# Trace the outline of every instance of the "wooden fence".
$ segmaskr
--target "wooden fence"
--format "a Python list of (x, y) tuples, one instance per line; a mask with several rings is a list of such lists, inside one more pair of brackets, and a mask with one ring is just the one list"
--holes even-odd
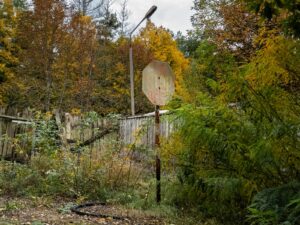
[(63, 122), (61, 127), (62, 131), (62, 139), (66, 139), (66, 148), (69, 149), (73, 147), (71, 146), (77, 143), (81, 143), (81, 146), (86, 146), (98, 150), (100, 150), (104, 148), (107, 141), (106, 135), (111, 133), (113, 134), (109, 136), (115, 136), (113, 133), (118, 133), (113, 128), (113, 126), (110, 120), (105, 118), (85, 118), (81, 116), (75, 116), (68, 113), (64, 113), (62, 117), (63, 118)]
[[(111, 120), (100, 118), (88, 119), (81, 116), (75, 116), (68, 113), (59, 114), (57, 111), (52, 119), (55, 120), (57, 127), (57, 134), (64, 149), (71, 149), (79, 143), (84, 146), (99, 150), (103, 149), (107, 143), (107, 139), (101, 137), (111, 133)], [(18, 148), (30, 149), (29, 156), (35, 152), (35, 144), (40, 132), (37, 125), (39, 122), (37, 118), (33, 118), (33, 113), (29, 110), (25, 110), (21, 113), (14, 110), (9, 112), (0, 108), (0, 158), (7, 158), (14, 159)], [(116, 133), (108, 138), (116, 140), (124, 145), (134, 144), (138, 146), (154, 147), (154, 139), (155, 135), (154, 124), (154, 113), (140, 116), (123, 118), (119, 120), (119, 132), (113, 132)], [(161, 116), (161, 136), (167, 139), (176, 127), (171, 115), (165, 114)]]
[[(7, 110), (3, 108), (0, 108), (0, 157), (9, 158), (15, 159), (17, 148), (21, 149), (30, 144), (33, 140), (32, 136), (27, 136), (30, 132), (32, 135), (32, 128), (31, 113), (28, 109), (21, 112), (21, 113), (14, 109)], [(28, 134), (22, 136), (22, 138), (19, 134)], [(20, 136), (17, 140), (16, 137), (18, 136)]]
[[(120, 120), (120, 130), (119, 134), (120, 138), (125, 145), (134, 144), (140, 146), (144, 146), (153, 148), (155, 145), (155, 117), (154, 113), (149, 113), (149, 114), (124, 118)], [(161, 115), (160, 122), (160, 130), (162, 138), (168, 138), (172, 132), (176, 129), (177, 124), (176, 120), (173, 115), (165, 113)]]

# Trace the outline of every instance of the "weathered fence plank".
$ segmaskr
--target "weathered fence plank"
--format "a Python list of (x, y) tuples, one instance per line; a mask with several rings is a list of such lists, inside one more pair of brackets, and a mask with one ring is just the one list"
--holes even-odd
[[(137, 116), (124, 118), (120, 120), (120, 129), (119, 134), (120, 138), (125, 145), (134, 144), (139, 146), (154, 147), (155, 143), (154, 115), (155, 114), (148, 114), (141, 116)], [(161, 117), (161, 121), (160, 125), (161, 135), (164, 138), (168, 138), (172, 133), (175, 129), (174, 123), (177, 123), (173, 119), (172, 115), (168, 114), (163, 114)]]

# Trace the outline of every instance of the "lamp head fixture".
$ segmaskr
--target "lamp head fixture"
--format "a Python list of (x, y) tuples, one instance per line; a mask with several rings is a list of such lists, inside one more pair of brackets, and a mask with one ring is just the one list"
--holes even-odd
[(148, 11), (145, 16), (144, 18), (147, 19), (149, 19), (157, 9), (157, 6), (153, 5)]

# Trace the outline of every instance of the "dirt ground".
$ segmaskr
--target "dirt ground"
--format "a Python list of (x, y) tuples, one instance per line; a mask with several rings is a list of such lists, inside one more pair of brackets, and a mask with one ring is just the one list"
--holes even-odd
[(85, 216), (81, 216), (71, 212), (69, 208), (75, 204), (69, 200), (44, 198), (16, 198), (0, 197), (0, 225), (53, 225), (74, 224), (79, 225), (96, 224), (119, 225), (148, 225), (169, 224), (162, 219), (150, 215), (140, 211), (125, 209), (120, 206), (95, 206), (81, 210), (94, 213), (100, 213), (120, 217), (123, 219), (113, 219), (112, 217), (100, 218)]

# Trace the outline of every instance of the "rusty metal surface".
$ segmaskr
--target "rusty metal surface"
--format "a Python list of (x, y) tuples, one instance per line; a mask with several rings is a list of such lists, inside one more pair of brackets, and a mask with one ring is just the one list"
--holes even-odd
[(155, 139), (156, 157), (156, 199), (157, 203), (160, 203), (161, 199), (161, 169), (160, 150), (160, 122), (159, 107), (160, 106), (156, 105), (155, 110)]
[(144, 93), (148, 98), (152, 104), (162, 106), (167, 104), (171, 99), (175, 91), (175, 84), (174, 86), (175, 78), (173, 73), (168, 63), (154, 60), (143, 70), (142, 85), (142, 89)]

